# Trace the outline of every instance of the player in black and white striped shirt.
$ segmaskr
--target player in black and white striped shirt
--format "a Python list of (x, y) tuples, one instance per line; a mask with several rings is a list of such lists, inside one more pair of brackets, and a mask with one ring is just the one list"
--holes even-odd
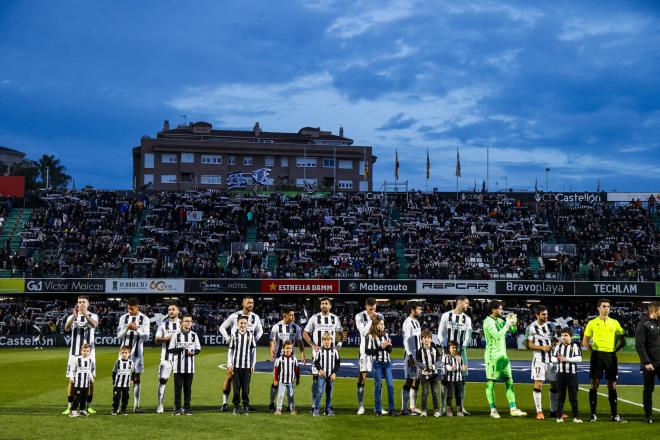
[(120, 346), (129, 346), (131, 349), (131, 358), (134, 362), (133, 381), (134, 403), (134, 412), (141, 413), (140, 400), (141, 383), (140, 382), (141, 374), (144, 370), (144, 342), (148, 340), (150, 332), (150, 325), (149, 318), (144, 314), (140, 312), (140, 304), (138, 299), (133, 297), (128, 300), (127, 305), (127, 313), (120, 317), (117, 334), (119, 340)]
[[(282, 309), (282, 320), (275, 324), (271, 329), (269, 347), (271, 359), (274, 363), (282, 355), (284, 342), (289, 341), (298, 346), (301, 354), (301, 361), (304, 365), (306, 362), (301, 328), (295, 322), (295, 313), (292, 307), (287, 306)], [(278, 386), (275, 379), (271, 385), (270, 394), (270, 410), (275, 412), (275, 397), (278, 391)]]
[(419, 384), (418, 379), (416, 361), (416, 355), (417, 351), (421, 346), (421, 326), (418, 318), (421, 316), (423, 308), (420, 302), (410, 301), (407, 306), (409, 314), (403, 323), (402, 328), (403, 343), (405, 350), (405, 382), (402, 389), (402, 415), (416, 415), (417, 411), (415, 407), (416, 396)]
[[(443, 348), (448, 351), (448, 345), (449, 341), (455, 341), (458, 345), (458, 351), (466, 365), (468, 364), (467, 350), (470, 342), (473, 330), (471, 318), (467, 315), (470, 305), (469, 299), (463, 295), (456, 298), (454, 309), (444, 313), (441, 316), (438, 331), (438, 341)], [(441, 414), (445, 414), (446, 410), (444, 403), (447, 397), (442, 394), (444, 387), (441, 391)], [(465, 393), (465, 381), (467, 377), (467, 371), (463, 378), (463, 392), (461, 397), (464, 399)], [(463, 410), (463, 414), (469, 417), (470, 413), (465, 409), (464, 400), (461, 405)]]
[[(256, 361), (256, 339), (253, 332), (248, 329), (248, 316), (241, 316), (238, 320), (238, 328), (232, 335), (229, 343), (228, 362), (227, 368), (228, 373), (232, 375), (234, 392), (233, 399), (234, 410), (233, 415), (247, 415), (249, 412), (249, 390), (251, 378)], [(242, 402), (242, 408), (238, 407)]]
[[(88, 416), (87, 407), (87, 396), (89, 388), (94, 381), (95, 375), (95, 363), (91, 357), (91, 344), (83, 344), (81, 348), (81, 355), (76, 357), (72, 366), (70, 378), (74, 391), (74, 399), (69, 417)], [(77, 412), (79, 408), (80, 413)]]
[(126, 415), (126, 411), (129, 398), (129, 393), (131, 378), (133, 370), (133, 362), (130, 358), (130, 347), (121, 347), (119, 354), (120, 358), (115, 363), (112, 374), (113, 386), (113, 406), (112, 415), (118, 415), (121, 400), (121, 410), (122, 414)]
[(300, 371), (297, 359), (293, 353), (293, 341), (285, 341), (282, 345), (282, 354), (274, 361), (274, 383), (277, 387), (277, 403), (275, 415), (280, 415), (282, 411), (282, 406), (284, 394), (286, 391), (288, 402), (288, 408), (292, 415), (297, 414), (295, 407), (295, 385), (299, 385), (300, 377)]
[[(338, 316), (331, 313), (332, 303), (328, 297), (322, 297), (320, 301), (320, 306), (321, 312), (314, 315), (309, 319), (305, 327), (303, 335), (304, 340), (310, 345), (315, 353), (319, 351), (322, 343), (323, 334), (328, 333), (332, 339), (332, 347), (336, 346), (340, 349), (343, 338), (342, 326)], [(316, 400), (316, 393), (318, 389), (313, 382), (312, 387), (312, 399), (313, 405)], [(312, 375), (317, 375), (316, 367), (312, 363)]]
[(367, 338), (365, 350), (366, 354), (372, 357), (371, 363), (373, 366), (374, 390), (374, 416), (381, 417), (384, 413), (382, 406), (382, 379), (385, 377), (388, 394), (388, 414), (391, 416), (397, 416), (394, 406), (394, 390), (391, 359), (392, 342), (385, 330), (385, 323), (377, 314), (371, 318), (371, 326)]
[[(98, 315), (89, 312), (89, 297), (85, 296), (79, 296), (75, 307), (72, 314), (67, 318), (64, 329), (66, 332), (71, 331), (71, 336), (69, 354), (67, 362), (67, 368), (66, 377), (70, 379), (70, 371), (73, 366), (72, 362), (80, 355), (83, 344), (89, 344), (91, 348), (90, 358), (95, 362), (95, 342), (94, 340), (95, 330), (98, 325)], [(73, 400), (73, 387), (69, 379), (67, 382), (67, 408), (62, 414), (69, 416)], [(93, 383), (87, 397), (87, 411), (92, 414), (96, 412), (90, 405), (92, 400), (93, 392)]]
[(322, 345), (320, 350), (314, 352), (313, 363), (317, 374), (313, 376), (313, 384), (317, 387), (312, 415), (316, 417), (320, 415), (320, 402), (324, 389), (326, 394), (325, 409), (326, 416), (334, 416), (334, 411), (332, 405), (332, 396), (337, 373), (340, 367), (340, 358), (338, 349), (333, 347), (334, 338), (329, 332), (325, 332), (322, 337)]
[(381, 321), (385, 318), (376, 312), (377, 305), (376, 300), (372, 297), (368, 297), (365, 302), (365, 309), (354, 316), (357, 329), (360, 335), (360, 350), (359, 367), (357, 387), (357, 397), (358, 407), (357, 414), (362, 415), (365, 411), (363, 404), (364, 398), (364, 389), (366, 378), (368, 373), (373, 371), (372, 361), (372, 357), (366, 353), (367, 337), (371, 328), (372, 318), (376, 315)]
[(542, 388), (544, 381), (550, 382), (550, 417), (555, 417), (557, 408), (557, 391), (555, 367), (550, 361), (550, 356), (552, 347), (556, 340), (556, 331), (554, 325), (548, 321), (548, 313), (547, 308), (543, 305), (538, 305), (535, 309), (536, 320), (529, 324), (526, 331), (526, 342), (527, 348), (534, 351), (533, 354), (531, 377), (534, 382), (533, 397), (537, 413), (536, 420), (544, 420), (544, 414), (542, 408)]
[(166, 389), (166, 385), (172, 371), (171, 354), (167, 354), (169, 343), (173, 335), (179, 331), (181, 326), (179, 316), (180, 311), (176, 304), (171, 304), (168, 306), (167, 317), (159, 326), (156, 333), (155, 344), (161, 344), (161, 351), (159, 371), (159, 382), (157, 394), (158, 402), (157, 413), (164, 413), (163, 404)]
[[(238, 327), (238, 321), (241, 316), (247, 316), (247, 329), (253, 332), (257, 342), (263, 334), (263, 327), (259, 316), (253, 312), (254, 306), (254, 299), (250, 296), (244, 296), (242, 302), (242, 309), (231, 314), (221, 325), (219, 329), (225, 340), (228, 344), (232, 335)], [(223, 390), (221, 411), (227, 411), (228, 407), (227, 404), (233, 380), (232, 379), (233, 370), (227, 369), (223, 386)]]
[[(192, 415), (190, 406), (191, 398), (191, 387), (195, 371), (195, 357), (201, 352), (201, 346), (199, 338), (195, 332), (191, 330), (193, 323), (193, 319), (190, 314), (186, 314), (181, 321), (181, 330), (173, 336), (169, 343), (168, 353), (172, 355), (171, 362), (172, 362), (175, 384), (174, 415), (182, 415), (180, 414)], [(183, 389), (183, 407), (181, 404), (181, 397)]]
[(578, 390), (577, 367), (582, 360), (582, 354), (580, 346), (573, 339), (573, 333), (571, 328), (567, 327), (561, 330), (561, 342), (554, 347), (551, 353), (551, 361), (557, 365), (557, 377), (558, 397), (556, 419), (557, 423), (564, 423), (563, 412), (567, 389), (573, 417), (573, 422), (578, 423), (583, 423), (579, 417), (578, 402)]

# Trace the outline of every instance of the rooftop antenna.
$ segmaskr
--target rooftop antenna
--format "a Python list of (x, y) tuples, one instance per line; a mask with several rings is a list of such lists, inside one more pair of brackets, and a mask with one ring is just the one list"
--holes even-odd
[(178, 116), (184, 119), (184, 126), (187, 126), (187, 114), (183, 114), (183, 115)]

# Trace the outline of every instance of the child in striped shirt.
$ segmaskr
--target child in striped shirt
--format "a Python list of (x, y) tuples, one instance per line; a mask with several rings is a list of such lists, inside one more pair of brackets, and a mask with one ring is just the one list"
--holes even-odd
[(287, 401), (289, 410), (292, 415), (296, 415), (294, 399), (294, 380), (296, 385), (300, 384), (300, 371), (297, 359), (293, 354), (293, 342), (288, 340), (283, 343), (283, 354), (275, 360), (274, 367), (274, 380), (273, 384), (277, 387), (277, 403), (274, 415), (282, 415), (282, 407), (285, 390), (287, 394)]
[(416, 360), (419, 371), (419, 375), (422, 386), (422, 408), (421, 417), (427, 417), (427, 403), (430, 388), (432, 396), (435, 418), (440, 416), (438, 396), (438, 382), (439, 372), (436, 364), (442, 360), (441, 354), (432, 342), (432, 334), (430, 330), (426, 329), (421, 332), (422, 347), (417, 350), (416, 356)]
[(448, 417), (453, 416), (452, 405), (452, 397), (455, 396), (456, 404), (456, 415), (460, 417), (464, 416), (461, 405), (463, 388), (463, 373), (467, 371), (468, 367), (463, 363), (463, 359), (458, 353), (458, 343), (455, 341), (450, 341), (448, 344), (449, 353), (443, 354), (443, 362), (445, 372), (442, 383), (444, 390), (443, 394), (447, 396), (446, 408)]
[(120, 350), (120, 357), (115, 363), (112, 374), (113, 386), (113, 408), (111, 414), (114, 416), (118, 415), (121, 401), (121, 411), (122, 415), (127, 415), (127, 404), (128, 404), (131, 379), (134, 364), (132, 359), (130, 359), (130, 346), (123, 346)]
[[(248, 329), (248, 317), (244, 315), (237, 319), (238, 328), (232, 333), (229, 345), (227, 370), (232, 373), (233, 388), (234, 392), (233, 395), (234, 415), (248, 415), (249, 411), (249, 391), (251, 379), (251, 375), (254, 371), (256, 360), (256, 339), (254, 333)], [(242, 407), (238, 406), (242, 403)]]
[(578, 406), (578, 386), (577, 369), (578, 365), (582, 360), (580, 344), (573, 340), (573, 333), (571, 328), (567, 327), (561, 330), (561, 342), (553, 347), (551, 354), (551, 362), (557, 364), (557, 384), (558, 390), (557, 413), (556, 423), (564, 423), (563, 412), (567, 389), (572, 411), (574, 423), (583, 423), (579, 417)]
[(332, 397), (335, 379), (340, 365), (340, 358), (338, 350), (333, 347), (333, 337), (329, 332), (325, 332), (322, 337), (322, 346), (320, 350), (314, 352), (313, 364), (316, 370), (317, 375), (314, 375), (313, 380), (317, 388), (316, 390), (314, 406), (312, 415), (316, 417), (320, 416), (320, 402), (324, 389), (326, 396), (325, 414), (328, 416), (334, 416), (334, 412), (332, 406)]
[(81, 348), (81, 356), (76, 357), (73, 362), (69, 378), (73, 386), (74, 396), (70, 417), (89, 416), (87, 409), (87, 398), (90, 385), (94, 382), (95, 372), (95, 365), (91, 355), (91, 345), (88, 343), (84, 343)]

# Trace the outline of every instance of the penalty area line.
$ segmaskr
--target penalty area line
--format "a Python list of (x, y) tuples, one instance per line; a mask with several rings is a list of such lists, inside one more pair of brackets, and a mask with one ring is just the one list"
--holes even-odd
[[(643, 408), (643, 405), (629, 400), (618, 397), (617, 400), (618, 401), (622, 402), (639, 407)], [(579, 387), (579, 390), (583, 391), (588, 393), (591, 390), (587, 389), (589, 388)], [(597, 393), (597, 394), (604, 397), (608, 397), (608, 395), (604, 393), (600, 392)], [(652, 410), (656, 412), (660, 412), (660, 409), (656, 408), (652, 408)]]

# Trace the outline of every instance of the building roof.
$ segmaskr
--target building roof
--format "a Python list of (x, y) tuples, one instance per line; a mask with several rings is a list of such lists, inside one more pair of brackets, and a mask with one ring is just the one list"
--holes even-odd
[(353, 140), (342, 135), (334, 135), (329, 131), (323, 131), (318, 127), (304, 127), (296, 133), (284, 132), (268, 132), (262, 131), (257, 122), (254, 129), (249, 131), (237, 130), (214, 130), (209, 122), (193, 122), (186, 126), (179, 126), (175, 128), (158, 132), (157, 138), (167, 138), (169, 137), (184, 138), (188, 136), (195, 138), (202, 136), (206, 138), (211, 138), (215, 137), (230, 140), (241, 140), (257, 142), (266, 142), (271, 141), (281, 143), (300, 143), (305, 144), (326, 143), (339, 143), (352, 146)]
[(25, 153), (19, 151), (11, 148), (0, 146), (0, 153), (6, 153), (19, 155), (22, 157), (26, 156), (25, 155)]

